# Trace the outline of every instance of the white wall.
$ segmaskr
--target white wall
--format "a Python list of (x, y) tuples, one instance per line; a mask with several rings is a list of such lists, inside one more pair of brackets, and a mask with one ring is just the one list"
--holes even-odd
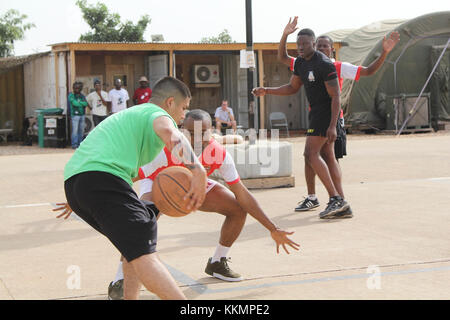
[(66, 54), (65, 52), (61, 52), (59, 53), (58, 54), (58, 84), (59, 96), (58, 107), (62, 108), (64, 109), (64, 113), (66, 113), (67, 105), (67, 98), (68, 94), (67, 89), (67, 71), (66, 58)]
[(49, 53), (48, 55), (37, 58), (24, 64), (24, 80), (25, 102), (25, 117), (34, 116), (37, 114), (33, 111), (39, 108), (53, 108), (57, 107), (56, 99), (55, 68), (55, 61), (53, 53)]

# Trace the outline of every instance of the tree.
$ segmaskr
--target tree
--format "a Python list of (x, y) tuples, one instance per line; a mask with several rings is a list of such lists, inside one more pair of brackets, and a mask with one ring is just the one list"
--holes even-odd
[(24, 40), (25, 31), (30, 29), (36, 26), (32, 23), (23, 23), (28, 17), (24, 14), (20, 14), (18, 10), (10, 9), (4, 15), (0, 17), (0, 57), (5, 57), (10, 56), (14, 54), (14, 42), (18, 40)]
[(86, 0), (79, 0), (75, 3), (82, 10), (83, 18), (93, 31), (89, 32), (80, 36), (80, 41), (99, 42), (144, 42), (144, 34), (147, 27), (151, 21), (150, 17), (147, 15), (142, 16), (136, 24), (128, 20), (123, 23), (120, 20), (120, 15), (116, 13), (110, 13), (106, 5), (102, 3), (98, 3), (95, 5), (88, 5)]
[(227, 29), (225, 29), (216, 37), (203, 37), (200, 42), (203, 43), (234, 43), (237, 41), (233, 41), (232, 38)]

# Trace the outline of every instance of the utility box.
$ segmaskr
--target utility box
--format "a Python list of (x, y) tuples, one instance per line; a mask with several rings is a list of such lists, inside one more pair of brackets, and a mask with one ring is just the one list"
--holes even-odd
[[(388, 96), (386, 99), (386, 130), (399, 130), (411, 112), (413, 115), (405, 126), (404, 131), (413, 130), (431, 129), (430, 99), (430, 94), (426, 93), (421, 96), (417, 102), (418, 95), (412, 94), (406, 94), (394, 96)], [(413, 113), (413, 108), (416, 103), (415, 110)]]
[(66, 143), (65, 135), (66, 129), (65, 116), (59, 115), (52, 116), (44, 116), (44, 147), (49, 148), (66, 148)]
[(60, 115), (64, 112), (62, 108), (47, 108), (45, 109), (36, 109), (35, 112), (37, 113), (38, 131), (38, 141), (39, 147), (43, 148), (44, 146), (44, 132), (45, 127), (44, 116), (53, 115)]

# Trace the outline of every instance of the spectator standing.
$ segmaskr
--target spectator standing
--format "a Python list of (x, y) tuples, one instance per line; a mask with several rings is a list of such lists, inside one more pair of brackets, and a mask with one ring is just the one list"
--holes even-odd
[(122, 83), (121, 79), (116, 79), (114, 83), (115, 88), (109, 91), (109, 100), (111, 103), (111, 111), (113, 114), (119, 112), (128, 108), (128, 104), (129, 96), (127, 90), (122, 88)]
[(87, 97), (88, 106), (92, 112), (94, 124), (96, 126), (107, 117), (110, 107), (110, 103), (108, 100), (108, 93), (102, 90), (101, 83), (99, 80), (95, 80), (94, 85), (95, 91), (91, 92)]
[(144, 103), (148, 103), (152, 95), (152, 91), (150, 87), (149, 88), (149, 83), (148, 79), (144, 76), (142, 76), (139, 81), (140, 87), (135, 90), (133, 97), (133, 101), (135, 105), (139, 105)]
[(71, 141), (72, 149), (77, 149), (81, 142), (83, 137), (85, 125), (85, 108), (89, 105), (85, 97), (81, 92), (83, 88), (83, 84), (80, 82), (75, 82), (73, 85), (73, 92), (69, 94), (68, 98), (70, 106), (71, 122), (72, 126)]

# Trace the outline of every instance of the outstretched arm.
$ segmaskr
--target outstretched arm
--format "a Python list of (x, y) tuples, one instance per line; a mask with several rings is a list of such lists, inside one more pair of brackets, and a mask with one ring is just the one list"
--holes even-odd
[(286, 253), (289, 254), (286, 246), (288, 245), (295, 250), (299, 250), (299, 244), (298, 244), (287, 237), (295, 232), (288, 232), (278, 228), (264, 212), (259, 205), (254, 197), (242, 183), (243, 182), (239, 182), (230, 186), (231, 191), (235, 194), (237, 200), (242, 209), (247, 212), (267, 229), (269, 230), (273, 239), (276, 243), (277, 247), (277, 253), (279, 253), (279, 247), (282, 246)]
[(289, 56), (287, 51), (287, 47), (286, 45), (288, 36), (296, 31), (298, 28), (297, 26), (298, 16), (295, 16), (293, 20), (289, 19), (289, 21), (284, 30), (279, 44), (277, 57), (280, 62), (288, 66), (291, 66), (291, 62), (293, 58), (293, 57)]
[(174, 125), (171, 119), (165, 116), (162, 116), (155, 119), (153, 123), (153, 127), (156, 133), (161, 139), (175, 158), (185, 165), (192, 173), (193, 177), (190, 190), (184, 199), (186, 200), (192, 198), (187, 208), (195, 211), (201, 206), (205, 198), (206, 187), (207, 185), (206, 172), (193, 151), (189, 141), (186, 138)]
[(279, 87), (258, 87), (253, 89), (252, 92), (255, 96), (260, 97), (266, 95), (266, 94), (283, 96), (290, 95), (297, 93), (300, 88), (303, 84), (300, 77), (293, 75), (292, 74), (289, 84), (284, 85)]
[(362, 76), (368, 76), (372, 75), (377, 72), (377, 71), (383, 64), (388, 54), (396, 45), (400, 40), (400, 36), (398, 32), (395, 31), (390, 34), (389, 38), (384, 37), (382, 47), (383, 45), (383, 51), (381, 55), (367, 67), (362, 67), (360, 74)]

